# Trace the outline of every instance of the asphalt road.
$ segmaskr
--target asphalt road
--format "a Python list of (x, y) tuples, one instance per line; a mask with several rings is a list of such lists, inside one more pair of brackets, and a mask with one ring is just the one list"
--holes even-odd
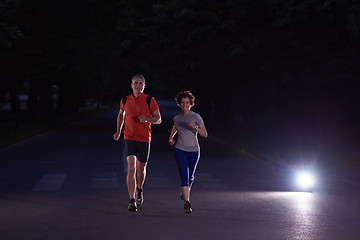
[(144, 191), (144, 204), (136, 214), (127, 211), (128, 199), (125, 181), (125, 168), (122, 150), (122, 141), (116, 142), (112, 139), (116, 122), (116, 112), (108, 112), (75, 121), (22, 141), (5, 149), (0, 152), (0, 240), (64, 239), (69, 240), (85, 239), (89, 240), (136, 239), (297, 239), (360, 239), (360, 185), (355, 181), (351, 183), (337, 180), (336, 174), (323, 179), (319, 188), (312, 192), (300, 192), (293, 186), (290, 173), (272, 164), (240, 153), (236, 147), (222, 141), (211, 135), (206, 139), (201, 139), (201, 157), (191, 195), (193, 213), (186, 215), (183, 210), (183, 203), (179, 198), (179, 179), (172, 148), (167, 143), (168, 135), (170, 131), (168, 117), (174, 114), (172, 108), (164, 105), (161, 109), (165, 122), (160, 126), (153, 125), (152, 149)]

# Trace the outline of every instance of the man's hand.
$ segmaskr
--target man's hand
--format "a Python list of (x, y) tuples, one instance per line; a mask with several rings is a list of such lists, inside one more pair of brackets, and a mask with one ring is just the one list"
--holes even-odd
[(118, 140), (120, 137), (121, 133), (120, 132), (116, 132), (113, 137), (114, 139), (114, 140), (118, 141)]
[(145, 116), (140, 116), (138, 117), (141, 123), (145, 123), (148, 122), (147, 117)]

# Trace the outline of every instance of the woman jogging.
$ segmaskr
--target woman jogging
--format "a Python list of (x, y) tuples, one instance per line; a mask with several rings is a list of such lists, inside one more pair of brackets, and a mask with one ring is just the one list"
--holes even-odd
[[(180, 197), (185, 201), (184, 208), (186, 214), (191, 213), (192, 211), (190, 200), (190, 191), (194, 178), (196, 168), (200, 155), (200, 149), (197, 137), (198, 134), (206, 139), (207, 135), (207, 131), (203, 121), (200, 115), (190, 110), (193, 107), (196, 99), (190, 91), (181, 91), (176, 95), (175, 100), (180, 108), (182, 113), (177, 115), (173, 118), (174, 124), (171, 131), (169, 139), (169, 143), (171, 146), (175, 144), (175, 158), (177, 163), (181, 181), (180, 188), (181, 193)], [(178, 132), (176, 145), (175, 142), (174, 137)]]

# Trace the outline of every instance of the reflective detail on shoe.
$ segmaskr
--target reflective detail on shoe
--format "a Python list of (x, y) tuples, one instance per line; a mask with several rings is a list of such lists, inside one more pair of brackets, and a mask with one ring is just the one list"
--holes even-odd
[(130, 199), (129, 206), (128, 207), (128, 211), (132, 212), (136, 212), (137, 210), (137, 205), (135, 199)]
[(143, 196), (143, 192), (142, 189), (137, 189), (136, 196), (136, 202), (138, 206), (141, 206), (142, 205), (144, 200)]
[(188, 201), (186, 201), (184, 205), (184, 209), (186, 214), (188, 214), (192, 212), (191, 205), (192, 204)]

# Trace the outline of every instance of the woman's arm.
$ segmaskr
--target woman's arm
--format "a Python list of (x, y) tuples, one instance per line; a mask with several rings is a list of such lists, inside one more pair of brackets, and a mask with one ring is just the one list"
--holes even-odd
[(169, 143), (172, 147), (173, 144), (174, 146), (175, 140), (173, 139), (175, 135), (177, 132), (175, 125), (176, 124), (174, 124), (171, 131), (169, 139)]
[(196, 130), (199, 134), (201, 136), (205, 138), (207, 138), (208, 134), (206, 128), (204, 124), (201, 124), (201, 126), (200, 124)]
[(200, 136), (204, 137), (205, 139), (208, 136), (206, 128), (204, 124), (199, 124), (201, 125), (196, 126), (195, 122), (191, 121), (190, 122), (189, 120), (188, 125), (190, 128), (190, 129), (193, 133), (197, 133), (196, 132), (200, 134)]

